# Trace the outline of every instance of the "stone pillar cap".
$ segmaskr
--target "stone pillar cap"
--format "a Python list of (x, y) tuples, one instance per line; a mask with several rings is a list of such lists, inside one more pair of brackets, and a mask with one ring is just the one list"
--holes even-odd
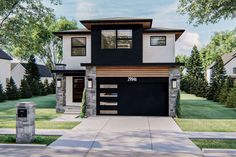
[(18, 102), (16, 106), (19, 107), (26, 107), (27, 106), (32, 107), (36, 106), (36, 104), (32, 102), (19, 102), (19, 104)]

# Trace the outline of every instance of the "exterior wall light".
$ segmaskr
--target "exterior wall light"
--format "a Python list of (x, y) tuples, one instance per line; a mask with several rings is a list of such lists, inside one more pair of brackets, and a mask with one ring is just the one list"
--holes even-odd
[(172, 79), (171, 82), (172, 88), (175, 89), (177, 88), (177, 80), (176, 79)]
[(92, 78), (89, 78), (87, 84), (88, 89), (89, 88), (93, 88), (93, 82)]
[(57, 88), (61, 88), (62, 84), (62, 79), (57, 79)]

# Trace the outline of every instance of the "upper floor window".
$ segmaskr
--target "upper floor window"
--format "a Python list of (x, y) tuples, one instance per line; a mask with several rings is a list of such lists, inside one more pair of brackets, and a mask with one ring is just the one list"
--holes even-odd
[(166, 36), (151, 36), (150, 39), (150, 45), (153, 46), (165, 46), (166, 44)]
[(236, 74), (236, 67), (234, 67), (233, 70), (233, 74)]
[(75, 37), (71, 38), (71, 56), (86, 56), (86, 38), (84, 37)]
[(101, 48), (106, 49), (114, 49), (118, 48), (119, 49), (131, 49), (132, 47), (132, 30), (102, 30), (101, 33)]

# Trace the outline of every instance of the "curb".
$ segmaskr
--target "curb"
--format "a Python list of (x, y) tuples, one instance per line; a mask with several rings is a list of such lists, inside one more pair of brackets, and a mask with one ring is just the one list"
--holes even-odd
[(203, 148), (202, 151), (204, 153), (228, 153), (236, 155), (236, 149), (211, 149)]
[(28, 148), (46, 148), (47, 146), (48, 145), (38, 144), (0, 144), (0, 147), (3, 148), (23, 148), (21, 147)]

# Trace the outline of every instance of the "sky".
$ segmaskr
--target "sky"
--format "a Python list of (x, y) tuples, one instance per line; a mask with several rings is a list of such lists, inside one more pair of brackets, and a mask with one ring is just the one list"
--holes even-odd
[(178, 4), (178, 0), (62, 0), (62, 5), (56, 6), (51, 5), (47, 2), (45, 3), (49, 6), (54, 9), (55, 13), (57, 17), (65, 16), (67, 18), (71, 20), (76, 20), (80, 28), (84, 27), (79, 23), (80, 20), (89, 19), (99, 18), (116, 17), (126, 17), (149, 18), (153, 18), (153, 27), (157, 27), (178, 28), (185, 29), (184, 34), (177, 40), (176, 45), (176, 54), (181, 54), (190, 55), (193, 45), (197, 45), (199, 49), (203, 47), (208, 43), (215, 32), (230, 30), (234, 29), (236, 26), (236, 20), (222, 20), (216, 24), (201, 25), (196, 27), (188, 23), (188, 17), (185, 15), (180, 15), (176, 12)]

